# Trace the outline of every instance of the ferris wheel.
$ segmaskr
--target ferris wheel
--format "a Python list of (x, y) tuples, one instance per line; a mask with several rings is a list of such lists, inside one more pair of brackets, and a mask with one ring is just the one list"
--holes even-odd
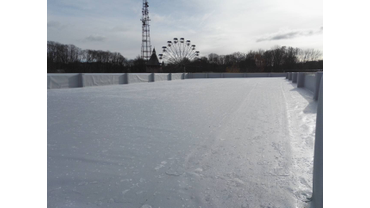
[(180, 41), (178, 38), (174, 38), (173, 41), (167, 41), (167, 46), (163, 46), (162, 48), (163, 50), (163, 54), (157, 54), (159, 55), (159, 59), (165, 62), (166, 63), (178, 64), (187, 59), (191, 61), (196, 60), (199, 56), (199, 51), (196, 51), (196, 45), (191, 45), (191, 41), (186, 39), (186, 43), (184, 38), (180, 38)]

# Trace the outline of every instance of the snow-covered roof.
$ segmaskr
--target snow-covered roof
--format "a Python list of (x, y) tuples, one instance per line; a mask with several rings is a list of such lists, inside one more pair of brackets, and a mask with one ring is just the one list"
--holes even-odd
[(311, 196), (312, 184), (312, 165), (315, 124), (316, 116), (316, 104), (312, 99), (312, 93), (302, 88), (296, 88), (283, 78), (235, 78), (233, 79), (195, 79), (163, 82), (67, 89), (48, 90), (48, 115), (47, 120), (48, 150), (48, 207), (156, 207), (303, 207), (307, 197)]

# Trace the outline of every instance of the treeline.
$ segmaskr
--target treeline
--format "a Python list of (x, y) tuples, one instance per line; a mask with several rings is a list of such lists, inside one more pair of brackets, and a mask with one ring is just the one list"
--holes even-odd
[(48, 41), (47, 44), (47, 72), (50, 73), (110, 73), (145, 72), (145, 61), (139, 57), (133, 60), (129, 60), (119, 53), (115, 52), (106, 51), (98, 50), (83, 50), (79, 48), (74, 45), (69, 45), (57, 43), (58, 42)]
[(281, 46), (276, 46), (270, 50), (266, 50), (250, 51), (246, 53), (237, 52), (229, 55), (220, 55), (213, 53), (209, 54), (208, 57), (203, 57), (194, 62), (186, 61), (179, 65), (173, 65), (169, 64), (162, 69), (166, 72), (181, 72), (185, 71), (194, 73), (199, 72), (227, 72), (231, 73), (248, 72), (278, 72), (301, 71), (308, 71), (323, 70), (323, 65), (322, 54), (319, 50), (309, 49), (304, 50), (297, 48)]
[[(202, 57), (195, 61), (185, 60), (180, 64), (165, 64), (162, 68), (162, 72), (229, 72), (233, 73), (244, 72), (277, 72), (300, 71), (314, 71), (323, 69), (323, 60), (320, 59), (322, 55), (320, 51), (312, 49), (303, 50), (298, 48), (275, 46), (274, 48), (267, 50), (250, 51), (247, 53), (238, 52), (227, 55), (220, 55), (213, 53), (209, 54), (208, 57)], [(146, 72), (145, 61), (139, 57), (129, 60), (119, 53), (99, 50), (83, 50), (73, 45), (60, 44), (52, 41), (47, 41), (47, 73), (139, 73)]]

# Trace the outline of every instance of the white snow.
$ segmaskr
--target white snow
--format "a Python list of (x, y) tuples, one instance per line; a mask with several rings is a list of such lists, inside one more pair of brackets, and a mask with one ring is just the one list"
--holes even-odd
[(286, 208), (308, 206), (305, 202), (311, 195), (312, 185), (313, 153), (317, 104), (308, 90), (296, 87), (284, 78), (235, 78), (231, 79), (197, 79), (112, 86), (48, 90), (48, 122), (47, 126), (48, 142), (48, 207), (126, 207), (130, 208), (151, 207), (155, 208), (162, 207), (282, 207)]

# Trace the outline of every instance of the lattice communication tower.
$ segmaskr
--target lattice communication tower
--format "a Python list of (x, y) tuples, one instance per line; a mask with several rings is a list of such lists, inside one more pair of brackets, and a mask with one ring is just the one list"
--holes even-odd
[(148, 61), (150, 58), (152, 50), (151, 48), (150, 33), (150, 27), (149, 20), (150, 22), (149, 13), (148, 6), (149, 8), (148, 2), (147, 0), (143, 0), (142, 19), (141, 18), (142, 24), (142, 41), (141, 54), (141, 58), (145, 60), (146, 61)]

